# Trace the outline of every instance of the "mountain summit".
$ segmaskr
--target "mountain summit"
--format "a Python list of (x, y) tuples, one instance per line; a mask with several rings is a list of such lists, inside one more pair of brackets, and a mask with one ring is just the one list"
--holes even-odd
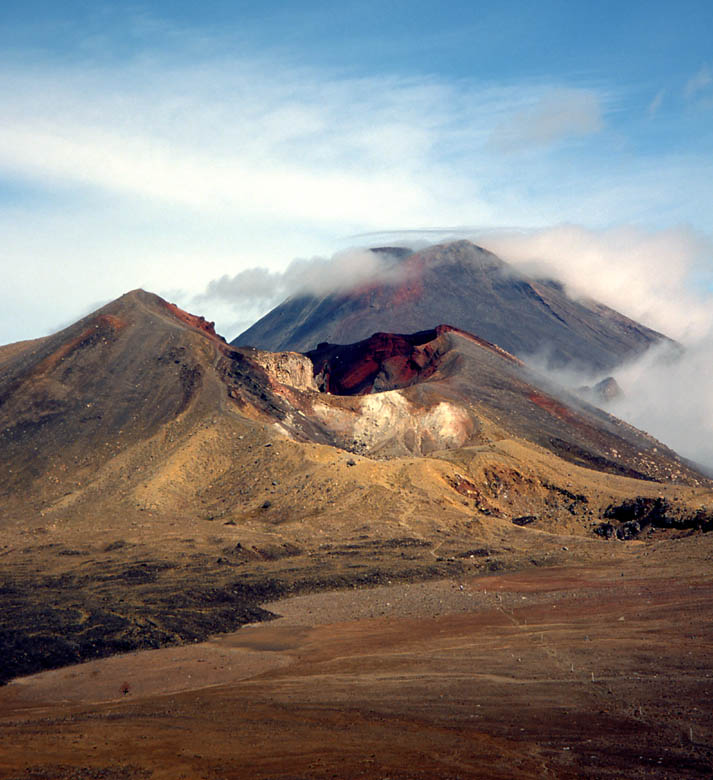
[(308, 351), (322, 342), (353, 343), (379, 331), (403, 333), (422, 331), (446, 322), (483, 338), (518, 356), (543, 355), (552, 366), (567, 365), (594, 373), (608, 371), (668, 338), (591, 299), (573, 299), (558, 282), (525, 276), (492, 253), (465, 240), (413, 252), (394, 248), (375, 251), (392, 255), (395, 270), (385, 280), (323, 295), (304, 293), (290, 297), (237, 337), (232, 344), (253, 346), (261, 349)]

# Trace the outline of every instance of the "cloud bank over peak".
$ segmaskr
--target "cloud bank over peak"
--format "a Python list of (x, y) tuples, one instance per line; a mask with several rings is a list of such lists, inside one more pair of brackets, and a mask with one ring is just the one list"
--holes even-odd
[(607, 405), (608, 411), (650, 433), (683, 455), (713, 470), (713, 330), (706, 336), (687, 346), (683, 354), (674, 356), (665, 350), (651, 350), (640, 359), (617, 372), (617, 380), (624, 394)]
[[(633, 84), (615, 70), (517, 68), (481, 27), (481, 14), (473, 10), (471, 31), (458, 30), (465, 66), (457, 75), (431, 66), (418, 38), (404, 33), (401, 25), (379, 39), (387, 55), (378, 69), (360, 47), (350, 67), (290, 47), (291, 36), (275, 36), (275, 14), (259, 7), (237, 11), (227, 4), (224, 18), (238, 18), (247, 26), (217, 23), (211, 13), (203, 25), (193, 25), (195, 8), (180, 20), (99, 10), (65, 28), (64, 48), (25, 48), (8, 30), (0, 60), (0, 179), (0, 227), (3, 237), (0, 343), (44, 334), (96, 301), (110, 299), (139, 286), (160, 292), (183, 288), (187, 301), (211, 282), (259, 266), (279, 275), (294, 257), (328, 256), (351, 235), (396, 226), (415, 228), (446, 224), (541, 227), (564, 222), (603, 228), (622, 221), (650, 227), (685, 222), (713, 233), (709, 204), (713, 165), (699, 103), (708, 93), (705, 68), (691, 81), (692, 102), (682, 109), (684, 78), (677, 74), (680, 101), (667, 100), (652, 123), (645, 109), (664, 82)], [(483, 56), (482, 44), (494, 45), (504, 69), (465, 68), (468, 57)], [(236, 322), (224, 297), (223, 310), (213, 314), (226, 331)], [(279, 16), (286, 34), (300, 15), (289, 9)], [(265, 45), (257, 45), (246, 29), (262, 30)], [(694, 78), (699, 60), (685, 70), (685, 78)], [(281, 281), (262, 272), (264, 287)], [(25, 8), (7, 9), (34, 22)], [(314, 40), (312, 25), (304, 21), (303, 34)], [(678, 128), (677, 144), (671, 145), (671, 128)], [(437, 20), (452, 28), (451, 20), (436, 13)], [(354, 24), (366, 21), (352, 9)]]
[(385, 282), (398, 281), (401, 272), (398, 261), (386, 251), (375, 251), (365, 248), (351, 248), (337, 253), (328, 258), (320, 257), (293, 260), (284, 271), (271, 271), (266, 268), (255, 267), (244, 270), (232, 276), (226, 275), (209, 282), (204, 292), (194, 299), (198, 303), (224, 302), (241, 309), (247, 305), (262, 307), (272, 307), (285, 299), (301, 293), (319, 295), (346, 290), (376, 281)]
[(564, 284), (571, 295), (595, 299), (673, 338), (687, 342), (697, 341), (710, 330), (713, 319), (711, 295), (697, 280), (698, 274), (709, 271), (713, 262), (713, 244), (707, 237), (687, 226), (648, 230), (632, 226), (621, 226), (600, 230), (574, 225), (559, 225), (537, 230), (494, 230), (473, 236), (506, 260), (532, 275), (551, 276)]
[[(649, 231), (629, 226), (597, 231), (573, 225), (563, 225), (537, 231), (492, 231), (477, 237), (491, 249), (529, 274), (554, 277), (564, 283), (570, 295), (593, 298), (677, 340), (684, 346), (682, 352), (665, 345), (651, 350), (637, 360), (616, 370), (615, 377), (624, 394), (606, 404), (606, 410), (655, 436), (681, 454), (713, 469), (713, 275), (713, 246), (710, 239), (687, 226)], [(561, 370), (553, 378), (572, 389), (603, 379)], [(534, 356), (534, 364), (545, 371), (542, 356)]]

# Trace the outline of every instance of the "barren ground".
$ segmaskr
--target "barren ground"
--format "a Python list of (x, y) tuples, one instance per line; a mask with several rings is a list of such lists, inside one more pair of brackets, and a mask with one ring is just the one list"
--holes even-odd
[(0, 776), (4, 778), (463, 778), (704, 778), (713, 775), (713, 577), (713, 541), (705, 534), (675, 540), (662, 538), (651, 543), (602, 543), (609, 557), (595, 562), (483, 575), (463, 574), (435, 581), (310, 594), (264, 605), (282, 618), (189, 646), (137, 652), (21, 678), (0, 689)]

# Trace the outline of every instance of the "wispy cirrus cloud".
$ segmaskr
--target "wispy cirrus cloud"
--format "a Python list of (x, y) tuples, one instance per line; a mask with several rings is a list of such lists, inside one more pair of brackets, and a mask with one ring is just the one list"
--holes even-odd
[(602, 95), (593, 89), (571, 88), (555, 88), (540, 95), (530, 104), (509, 116), (495, 128), (491, 137), (492, 146), (507, 151), (546, 146), (569, 138), (588, 135), (600, 131), (603, 127), (604, 108), (602, 104)]
[[(169, 275), (171, 288), (183, 287), (188, 300), (212, 279), (261, 264), (268, 268), (284, 267), (295, 255), (332, 254), (340, 235), (391, 225), (492, 222), (505, 199), (519, 221), (529, 222), (527, 205), (498, 190), (499, 162), (486, 147), (495, 124), (553, 89), (549, 82), (499, 85), (386, 75), (363, 77), (294, 66), (278, 58), (203, 54), (188, 64), (160, 54), (121, 61), (36, 62), (29, 68), (0, 62), (0, 98), (4, 106), (0, 131), (0, 174), (28, 203), (0, 196), (0, 227), (5, 238), (4, 271), (7, 289), (25, 295), (29, 319), (42, 331), (70, 318), (72, 301), (105, 300), (141, 284), (162, 291)], [(22, 337), (17, 318), (11, 319), (0, 342)], [(31, 293), (24, 280), (29, 269), (39, 281)], [(108, 269), (100, 275), (92, 272), (92, 257)], [(225, 329), (234, 321), (226, 314)]]
[(232, 59), (189, 67), (152, 63), (152, 79), (146, 80), (143, 65), (102, 66), (88, 73), (77, 67), (37, 69), (30, 73), (6, 71), (0, 78), (0, 95), (4, 103), (4, 121), (0, 129), (0, 171), (45, 187), (83, 187), (116, 196), (201, 211), (239, 211), (256, 218), (362, 225), (452, 221), (474, 215), (489, 216), (492, 208), (477, 192), (493, 176), (492, 163), (484, 159), (496, 125), (504, 128), (501, 141), (508, 151), (532, 144), (547, 145), (568, 136), (595, 132), (601, 125), (605, 95), (591, 90), (555, 88), (545, 82), (503, 86), (387, 76), (367, 78), (344, 77), (275, 63), (262, 67), (250, 60)]
[[(349, 234), (394, 226), (519, 224), (533, 226), (570, 221), (600, 225), (629, 219), (651, 221), (664, 212), (679, 222), (680, 212), (705, 211), (702, 193), (710, 174), (698, 155), (641, 159), (612, 154), (611, 123), (619, 116), (622, 93), (602, 84), (570, 84), (556, 78), (520, 79), (499, 82), (392, 73), (364, 74), (297, 65), (286, 55), (212, 45), (211, 39), (195, 41), (185, 29), (177, 37), (162, 25), (159, 37), (180, 49), (155, 47), (123, 58), (98, 56), (102, 46), (88, 41), (74, 60), (33, 57), (31, 66), (0, 59), (0, 97), (3, 107), (0, 141), (0, 221), (4, 242), (2, 265), (6, 295), (24, 301), (31, 329), (12, 316), (0, 327), (0, 342), (43, 333), (92, 301), (111, 298), (139, 285), (161, 291), (182, 289), (187, 304), (214, 279), (231, 278), (252, 267), (283, 272), (294, 257), (331, 256)], [(236, 312), (221, 303), (222, 310), (205, 312), (229, 336), (238, 322), (263, 313), (255, 307)], [(0, 295), (5, 312), (11, 305)]]
[(654, 118), (660, 110), (663, 104), (664, 99), (666, 95), (666, 90), (661, 88), (656, 94), (649, 104), (647, 108), (647, 113), (650, 118)]
[(684, 96), (688, 99), (694, 99), (701, 93), (710, 91), (713, 87), (713, 71), (709, 65), (703, 65), (686, 83), (684, 89)]
[[(398, 219), (435, 205), (435, 199), (416, 175), (430, 164), (434, 142), (448, 129), (441, 123), (408, 123), (422, 107), (438, 105), (447, 100), (446, 88), (395, 81), (391, 83), (332, 82), (307, 73), (270, 77), (256, 73), (252, 62), (208, 63), (199, 71), (170, 68), (148, 87), (143, 84), (140, 69), (110, 69), (91, 78), (72, 68), (62, 73), (9, 74), (0, 83), (7, 114), (0, 130), (0, 168), (10, 175), (47, 186), (85, 187), (112, 195), (198, 211), (237, 211), (258, 218), (334, 222), (370, 220), (379, 211), (388, 219)], [(392, 153), (398, 143), (398, 158)]]

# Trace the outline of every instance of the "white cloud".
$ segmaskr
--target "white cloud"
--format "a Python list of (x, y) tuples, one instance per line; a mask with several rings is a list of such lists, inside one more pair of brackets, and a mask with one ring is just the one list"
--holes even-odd
[(561, 225), (545, 229), (528, 231), (491, 231), (474, 237), (497, 254), (531, 273), (549, 275), (562, 281), (573, 295), (591, 297), (674, 338), (686, 341), (696, 340), (710, 328), (713, 317), (713, 299), (695, 287), (695, 271), (713, 266), (713, 246), (709, 239), (687, 227), (647, 230), (631, 227), (619, 227), (602, 230), (594, 230), (574, 225)]
[(652, 351), (639, 360), (617, 372), (617, 378), (624, 395), (609, 405), (609, 411), (653, 435), (684, 456), (713, 469), (713, 334), (708, 334), (687, 347), (684, 353), (676, 361)]
[[(596, 231), (571, 224), (537, 231), (490, 232), (477, 237), (483, 244), (529, 273), (550, 275), (564, 282), (571, 294), (591, 297), (680, 341), (684, 347), (683, 353), (676, 356), (666, 347), (648, 352), (638, 360), (614, 371), (624, 395), (607, 406), (609, 411), (651, 434), (685, 456), (713, 468), (713, 290), (698, 281), (699, 273), (713, 267), (713, 245), (710, 240), (687, 227), (649, 231), (628, 227)], [(553, 377), (559, 382), (573, 388), (601, 379), (561, 371)]]
[[(464, 102), (459, 91), (444, 83), (386, 77), (373, 79), (341, 78), (273, 63), (261, 70), (256, 63), (237, 59), (182, 68), (158, 64), (148, 80), (138, 66), (113, 67), (86, 73), (76, 68), (24, 73), (8, 71), (0, 81), (5, 119), (0, 127), (0, 171), (47, 186), (80, 186), (130, 199), (200, 212), (242, 213), (250, 218), (317, 222), (323, 225), (372, 225), (397, 222), (428, 221), (464, 210), (449, 193), (470, 192), (469, 210), (479, 208), (472, 185), (440, 161), (444, 143), (455, 151), (459, 131), (468, 126), (470, 140), (482, 133), (476, 111), (454, 117), (454, 108)], [(491, 99), (475, 90), (474, 101)], [(504, 91), (498, 99), (509, 100)]]
[(550, 145), (570, 137), (583, 136), (598, 132), (603, 128), (603, 113), (600, 94), (591, 89), (555, 88), (541, 95), (529, 105), (508, 117), (494, 130), (491, 140), (494, 147), (509, 151)]
[(227, 332), (232, 338), (245, 329), (262, 315), (287, 298), (302, 293), (321, 295), (355, 287), (378, 279), (382, 281), (396, 281), (400, 276), (401, 268), (397, 260), (386, 253), (372, 251), (366, 248), (353, 247), (336, 253), (330, 257), (299, 258), (292, 261), (284, 271), (272, 271), (264, 267), (252, 267), (233, 275), (224, 275), (209, 282), (205, 290), (191, 301), (191, 305), (220, 312), (220, 320), (231, 324)]
[(22, 72), (7, 69), (0, 79), (4, 116), (0, 131), (0, 170), (14, 177), (53, 187), (81, 187), (130, 199), (199, 212), (241, 213), (252, 218), (368, 227), (389, 224), (427, 224), (489, 218), (494, 211), (479, 193), (480, 181), (493, 173), (482, 166), (494, 125), (525, 110), (526, 120), (511, 142), (546, 143), (567, 135), (591, 132), (600, 125), (602, 96), (592, 90), (552, 88), (548, 83), (501, 86), (394, 77), (353, 78), (238, 58), (226, 61), (208, 61), (183, 68), (159, 62), (97, 68), (61, 67)]
[[(333, 252), (339, 236), (392, 224), (413, 225), (494, 220), (497, 208), (480, 189), (490, 173), (477, 167), (494, 119), (523, 102), (523, 89), (394, 77), (356, 78), (297, 68), (273, 59), (207, 58), (183, 66), (164, 58), (144, 59), (119, 63), (37, 64), (30, 68), (0, 67), (3, 121), (0, 125), (0, 175), (32, 196), (23, 206), (10, 208), (0, 197), (0, 228), (3, 233), (1, 310), (9, 313), (9, 291), (28, 308), (24, 333), (15, 316), (0, 324), (0, 341), (40, 335), (96, 300), (109, 298), (138, 286), (184, 288), (188, 301), (212, 279), (260, 264), (283, 269), (294, 255)], [(548, 86), (528, 85), (524, 92), (543, 92)], [(25, 269), (34, 269), (31, 283)]]
[[(652, 221), (660, 212), (698, 208), (703, 220), (710, 217), (703, 194), (711, 174), (698, 156), (633, 165), (628, 160), (604, 173), (580, 145), (574, 155), (556, 144), (538, 157), (530, 146), (514, 166), (512, 154), (502, 155), (491, 146), (495, 128), (525, 117), (530, 128), (513, 130), (517, 143), (549, 143), (570, 134), (588, 142), (620, 97), (605, 88), (568, 87), (545, 80), (501, 84), (381, 75), (367, 78), (299, 67), (276, 56), (212, 55), (210, 40), (191, 48), (191, 63), (165, 52), (134, 58), (61, 63), (40, 61), (21, 69), (0, 62), (0, 99), (4, 108), (0, 132), (0, 175), (26, 199), (11, 208), (0, 188), (0, 229), (3, 235), (0, 341), (39, 335), (97, 300), (114, 297), (134, 287), (182, 289), (185, 305), (213, 279), (228, 278), (257, 266), (284, 272), (293, 257), (330, 256), (349, 234), (394, 226), (550, 224), (566, 219), (597, 224), (644, 217)], [(236, 320), (263, 313), (254, 309), (237, 312), (214, 297), (218, 312), (204, 311), (229, 336)], [(10, 313), (9, 293), (29, 311), (23, 327)]]
[[(665, 345), (649, 350), (636, 360), (614, 370), (614, 376), (623, 394), (610, 401), (594, 401), (607, 411), (653, 436), (683, 456), (713, 470), (713, 330), (686, 344), (684, 351)], [(528, 357), (527, 362), (535, 370), (577, 394), (579, 388), (591, 386), (604, 379), (604, 375), (593, 376), (570, 367), (553, 370), (549, 365), (547, 351)]]
[(290, 296), (303, 292), (320, 295), (357, 286), (377, 278), (383, 281), (398, 278), (399, 266), (388, 254), (374, 252), (365, 248), (353, 248), (335, 254), (331, 258), (317, 257), (293, 260), (284, 271), (271, 271), (262, 267), (254, 267), (244, 270), (233, 276), (226, 275), (210, 281), (204, 293), (197, 297), (197, 301), (223, 300), (238, 304), (253, 303), (275, 305)]
[(259, 218), (332, 222), (354, 221), (359, 223), (372, 219), (376, 207), (387, 220), (399, 221), (422, 206), (428, 194), (408, 170), (360, 172), (343, 169), (315, 170), (291, 160), (243, 158), (211, 154), (150, 138), (116, 134), (106, 129), (89, 129), (81, 125), (55, 123), (51, 129), (34, 122), (0, 127), (0, 166), (7, 171), (36, 179), (47, 178), (62, 182), (82, 184), (126, 196), (151, 200), (201, 211), (238, 211)]

